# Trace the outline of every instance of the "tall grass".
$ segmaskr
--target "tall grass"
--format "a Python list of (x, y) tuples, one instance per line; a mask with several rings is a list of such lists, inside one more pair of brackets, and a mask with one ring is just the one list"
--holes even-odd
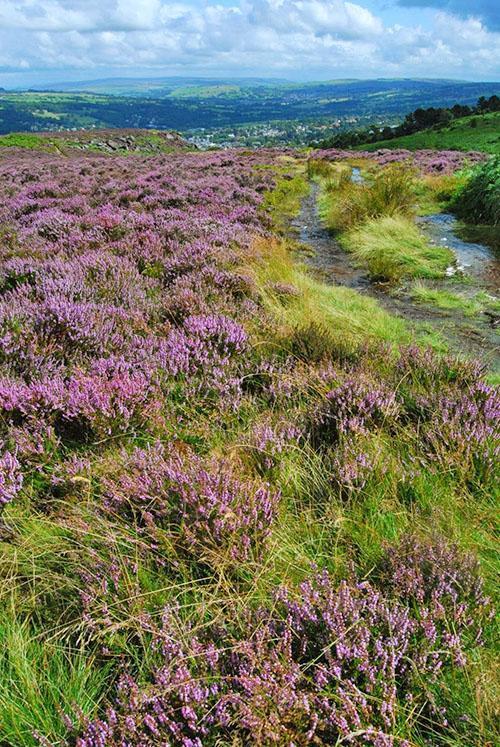
[(360, 226), (349, 231), (343, 237), (342, 242), (362, 266), (366, 266), (372, 279), (386, 281), (397, 281), (407, 277), (433, 278), (442, 277), (446, 269), (453, 262), (453, 252), (440, 246), (430, 245), (426, 239), (420, 232), (411, 219), (400, 215), (392, 215), (368, 220)]
[(39, 746), (40, 742), (36, 735), (44, 736), (46, 744), (55, 745), (64, 744), (71, 731), (71, 723), (76, 725), (82, 716), (93, 717), (103, 696), (110, 666), (96, 665), (83, 648), (75, 650), (62, 642), (42, 642), (26, 621), (21, 623), (13, 616), (4, 616), (0, 624), (0, 724), (1, 744), (8, 745)]
[[(283, 335), (288, 339), (300, 329), (309, 335), (321, 336), (320, 329), (330, 341), (330, 353), (333, 348), (354, 349), (368, 339), (396, 343), (409, 342), (410, 334), (403, 320), (393, 316), (384, 310), (375, 300), (346, 287), (329, 285), (316, 280), (295, 261), (290, 251), (290, 244), (284, 241), (266, 239), (255, 242), (251, 254), (245, 254), (245, 263), (251, 266), (266, 309), (275, 321), (271, 329), (262, 326), (258, 334), (276, 338)], [(286, 283), (296, 291), (284, 299), (274, 291), (277, 283)]]
[(336, 185), (334, 189), (327, 187), (324, 191), (322, 202), (322, 214), (327, 225), (333, 232), (340, 232), (348, 230), (369, 219), (384, 216), (391, 216), (399, 214), (410, 215), (414, 208), (415, 203), (414, 180), (414, 171), (406, 166), (395, 164), (387, 167), (376, 174), (371, 183), (355, 184), (344, 179)]

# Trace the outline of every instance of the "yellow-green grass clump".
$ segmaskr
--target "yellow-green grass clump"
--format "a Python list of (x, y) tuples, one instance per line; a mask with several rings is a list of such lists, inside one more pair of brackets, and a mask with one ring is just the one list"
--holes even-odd
[(323, 219), (330, 230), (336, 233), (347, 231), (361, 224), (367, 220), (384, 216), (403, 215), (412, 215), (415, 207), (415, 176), (413, 170), (406, 166), (398, 164), (392, 164), (378, 172), (370, 183), (354, 183), (343, 178), (333, 185), (328, 180), (324, 185), (323, 196), (321, 202), (321, 210)]
[(372, 279), (383, 281), (398, 281), (404, 278), (441, 278), (453, 260), (453, 253), (446, 248), (430, 245), (411, 220), (405, 216), (393, 215), (369, 220), (359, 227), (348, 232), (343, 238), (343, 243), (361, 265), (366, 266)]
[(462, 313), (467, 316), (473, 316), (488, 311), (500, 313), (500, 301), (484, 292), (479, 292), (470, 297), (445, 289), (441, 289), (429, 287), (422, 283), (416, 282), (411, 291), (412, 297), (418, 302), (434, 306), (445, 311), (457, 311)]

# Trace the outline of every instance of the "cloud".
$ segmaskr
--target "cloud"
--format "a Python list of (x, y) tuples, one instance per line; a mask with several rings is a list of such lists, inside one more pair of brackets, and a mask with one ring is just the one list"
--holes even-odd
[[(500, 34), (492, 33), (481, 20), (437, 12), (431, 27), (414, 27), (386, 22), (363, 4), (338, 0), (195, 0), (169, 3), (161, 0), (0, 0), (0, 66), (3, 71), (28, 71), (39, 80), (71, 79), (72, 71), (80, 77), (139, 74), (258, 75), (284, 75), (290, 77), (339, 77), (426, 76), (492, 78), (498, 74), (500, 62)], [(425, 0), (398, 0), (407, 3)]]
[(414, 7), (424, 7), (440, 9), (463, 18), (478, 18), (484, 21), (490, 30), (500, 31), (500, 12), (498, 0), (398, 0), (399, 6)]

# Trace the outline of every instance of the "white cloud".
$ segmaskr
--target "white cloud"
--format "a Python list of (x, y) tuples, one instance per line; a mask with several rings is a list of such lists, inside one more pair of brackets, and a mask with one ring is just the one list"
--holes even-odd
[(412, 28), (403, 24), (384, 25), (383, 20), (363, 5), (342, 0), (234, 0), (231, 6), (218, 4), (217, 0), (168, 3), (160, 0), (0, 0), (0, 33), (1, 65), (3, 70), (62, 71), (68, 80), (72, 71), (88, 70), (90, 77), (138, 72), (156, 74), (185, 73), (210, 74), (276, 74), (331, 77), (349, 75), (372, 77), (391, 75), (493, 77), (498, 74), (500, 59), (500, 35), (491, 32), (476, 18), (463, 19), (437, 11), (432, 26)]

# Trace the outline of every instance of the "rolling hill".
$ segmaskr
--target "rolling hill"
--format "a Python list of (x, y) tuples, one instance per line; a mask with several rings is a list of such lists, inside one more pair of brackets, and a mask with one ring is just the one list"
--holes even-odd
[(411, 150), (440, 148), (462, 150), (466, 151), (475, 150), (500, 155), (500, 113), (495, 112), (482, 115), (474, 115), (455, 120), (446, 126), (435, 127), (412, 134), (370, 144), (361, 145), (357, 149), (373, 151), (383, 148), (396, 149), (402, 148)]

